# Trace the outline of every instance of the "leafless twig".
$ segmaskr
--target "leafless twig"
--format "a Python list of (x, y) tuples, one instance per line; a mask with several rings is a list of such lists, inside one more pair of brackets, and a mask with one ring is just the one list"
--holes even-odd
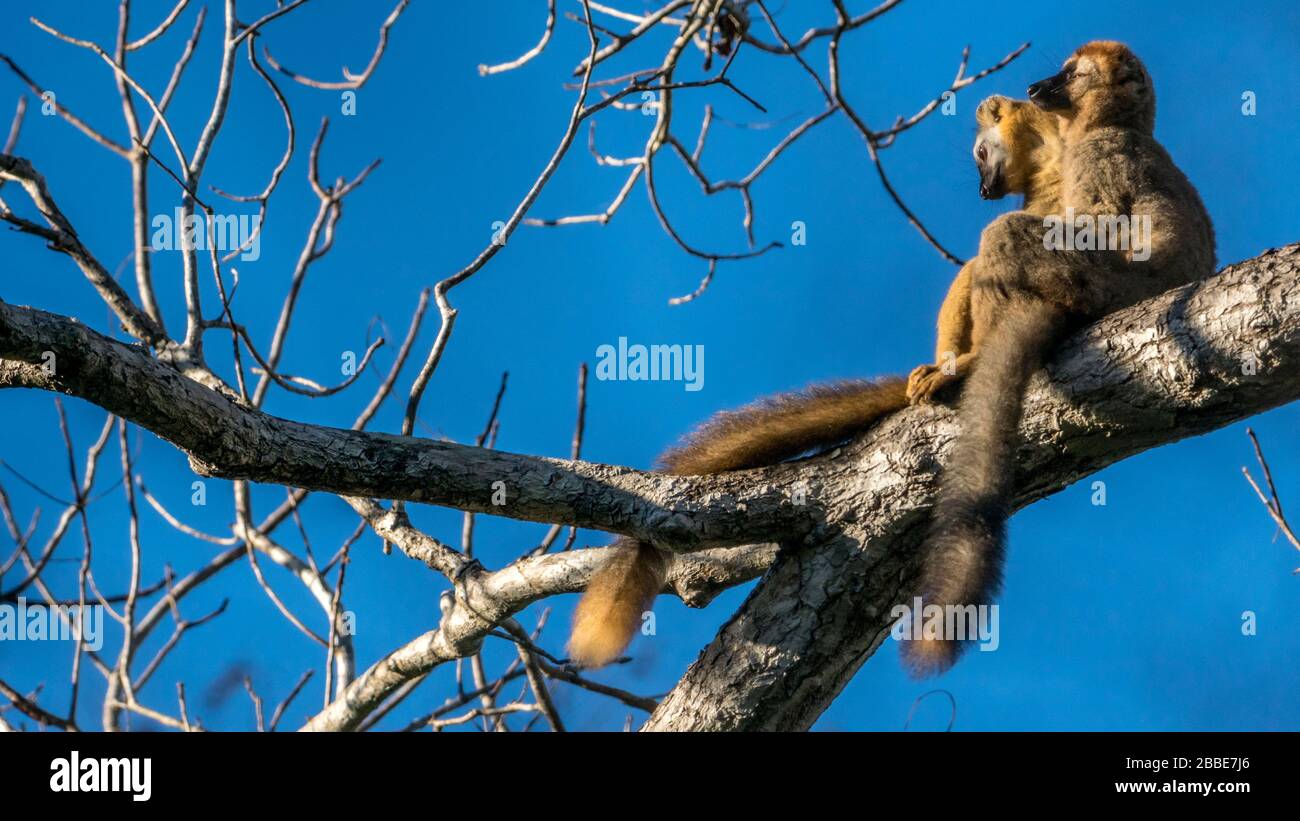
[[(1247, 433), (1251, 441), (1257, 461), (1261, 468), (1268, 491), (1266, 496), (1248, 469), (1243, 465), (1242, 473), (1281, 532), (1294, 548), (1300, 551), (1300, 540), (1286, 518), (1272, 478), (1272, 474), (1253, 429), (1247, 427)], [(1300, 567), (1295, 572), (1300, 574)]]

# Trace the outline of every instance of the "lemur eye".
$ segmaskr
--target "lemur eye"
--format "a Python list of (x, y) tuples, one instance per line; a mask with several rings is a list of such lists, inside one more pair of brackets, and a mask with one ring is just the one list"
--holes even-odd
[(978, 160), (983, 161), (987, 158), (987, 151), (985, 145), (980, 144), (977, 149), (977, 156)]

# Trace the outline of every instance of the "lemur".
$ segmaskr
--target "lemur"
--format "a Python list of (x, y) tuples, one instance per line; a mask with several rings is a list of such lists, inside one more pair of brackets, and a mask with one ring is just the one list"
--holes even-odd
[[(1003, 215), (984, 230), (971, 287), (972, 328), (984, 330), (977, 360), (966, 381), (959, 405), (960, 431), (941, 479), (918, 589), (924, 605), (954, 606), (987, 605), (999, 590), (1005, 550), (1005, 530), (1014, 482), (1016, 436), (1027, 382), (1062, 333), (1083, 322), (1186, 283), (1210, 276), (1216, 268), (1213, 226), (1197, 192), (1154, 137), (1155, 91), (1146, 68), (1124, 44), (1099, 40), (1082, 46), (1065, 62), (1062, 72), (1029, 86), (1030, 101), (1060, 118), (1063, 139), (1061, 204), (1066, 214), (1085, 219), (1127, 217), (1150, 220), (1149, 256), (1118, 247), (1077, 250), (1049, 247), (1045, 220), (1022, 212)], [(932, 638), (904, 643), (905, 660), (918, 676), (949, 668), (964, 647), (956, 641)]]
[[(971, 288), (974, 259), (963, 267), (950, 288), (939, 314), (935, 364), (918, 367), (908, 379), (850, 380), (812, 386), (802, 391), (775, 395), (739, 409), (716, 414), (658, 459), (659, 469), (671, 474), (697, 475), (769, 465), (852, 438), (910, 402), (926, 401), (945, 384), (963, 375), (983, 335), (972, 326)], [(1039, 215), (1057, 209), (1060, 183), (1060, 145), (1055, 117), (1026, 102), (997, 96), (986, 99), (975, 111), (979, 129), (973, 149), (983, 198), (996, 200), (1010, 193), (1025, 195), (1025, 209)], [(593, 575), (577, 608), (568, 652), (571, 658), (587, 667), (599, 667), (617, 658), (637, 631), (643, 614), (663, 588), (669, 557), (649, 543), (621, 537), (611, 558)]]
[[(1001, 199), (1009, 193), (1024, 194), (1023, 212), (1043, 217), (1060, 210), (1062, 144), (1059, 132), (1059, 118), (1028, 102), (995, 95), (982, 101), (975, 113), (979, 129), (973, 148), (973, 154), (980, 173), (980, 195), (986, 199)], [(974, 325), (971, 312), (971, 283), (979, 258), (975, 257), (963, 266), (953, 283), (939, 312), (935, 364), (920, 365), (910, 373), (906, 394), (911, 403), (926, 403), (947, 384), (966, 376), (985, 329)]]

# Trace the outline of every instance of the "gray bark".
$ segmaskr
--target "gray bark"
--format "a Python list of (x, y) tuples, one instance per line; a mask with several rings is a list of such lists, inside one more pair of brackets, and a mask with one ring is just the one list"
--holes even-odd
[[(844, 524), (832, 536), (783, 551), (772, 568), (642, 728), (649, 730), (796, 730), (809, 728), (888, 635), (891, 608), (910, 599), (937, 472), (956, 432), (952, 410), (935, 408), (901, 413), (833, 459), (855, 475), (842, 494), (826, 501), (827, 516)], [(1208, 281), (1181, 288), (1103, 319), (1069, 340), (1031, 386), (1022, 423), (1016, 506), (1021, 508), (1101, 468), (1149, 448), (1204, 433), (1300, 397), (1300, 245), (1292, 245), (1230, 267)]]
[[(797, 729), (809, 727), (887, 634), (892, 605), (907, 600), (938, 469), (956, 431), (956, 416), (946, 407), (909, 408), (849, 445), (808, 460), (758, 470), (699, 477), (666, 476), (582, 462), (524, 456), (426, 440), (316, 426), (273, 417), (192, 381), (138, 347), (119, 343), (64, 317), (0, 303), (0, 387), (30, 387), (76, 395), (151, 430), (187, 453), (197, 473), (330, 491), (348, 497), (360, 512), (369, 497), (416, 501), (528, 520), (564, 523), (650, 539), (678, 553), (667, 590), (696, 605), (763, 570), (776, 553), (769, 548), (697, 551), (778, 540), (784, 547), (768, 574), (652, 716), (646, 729)], [(1217, 428), (1300, 397), (1300, 245), (1292, 245), (1231, 267), (1209, 281), (1182, 288), (1105, 318), (1068, 340), (1030, 389), (1022, 427), (1017, 505), (1025, 505), (1131, 454)], [(454, 554), (375, 507), (366, 518), (411, 555), (458, 580), (440, 625), (374, 665), (307, 726), (311, 729), (351, 729), (407, 680), (475, 649), (490, 626), (545, 596), (581, 589), (594, 563), (590, 551), (526, 559), (494, 572), (458, 565)], [(507, 504), (492, 505), (494, 482), (505, 482)], [(44, 368), (46, 351), (55, 352), (55, 368)]]

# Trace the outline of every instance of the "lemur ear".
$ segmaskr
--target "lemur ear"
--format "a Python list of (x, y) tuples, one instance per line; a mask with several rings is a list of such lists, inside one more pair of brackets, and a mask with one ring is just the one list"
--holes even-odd
[(1000, 121), (1002, 114), (1002, 106), (1003, 98), (996, 96), (991, 96), (982, 101), (977, 108), (976, 113), (977, 122), (984, 124), (995, 124)]
[(1121, 64), (1121, 69), (1116, 83), (1122, 85), (1135, 84), (1137, 93), (1142, 94), (1146, 93), (1149, 84), (1149, 80), (1142, 64), (1135, 56), (1130, 54), (1125, 56)]

